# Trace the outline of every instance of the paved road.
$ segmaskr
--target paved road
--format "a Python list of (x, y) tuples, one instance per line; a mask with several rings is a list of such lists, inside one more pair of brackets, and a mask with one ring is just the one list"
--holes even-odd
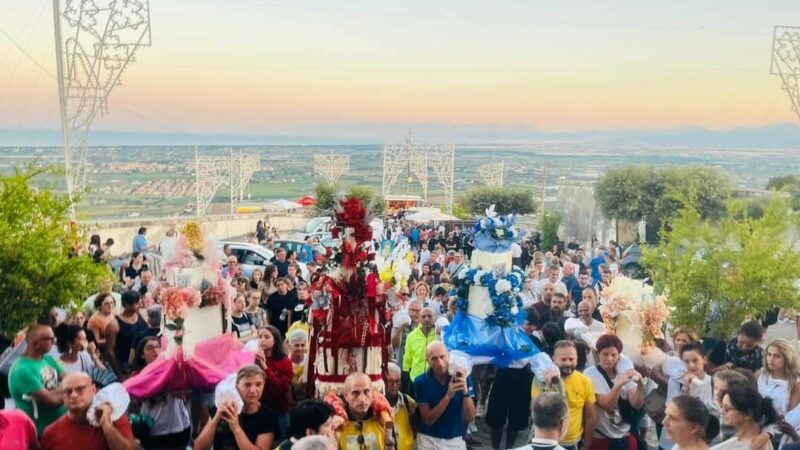
[[(468, 440), (468, 448), (471, 450), (488, 450), (492, 449), (491, 444), (489, 427), (485, 425), (482, 418), (477, 418), (476, 423), (479, 432), (471, 434)], [(768, 329), (768, 340), (779, 338), (784, 338), (794, 343), (800, 350), (800, 345), (796, 338), (795, 326), (793, 322), (780, 322)], [(518, 447), (524, 446), (526, 442), (522, 437), (530, 435), (530, 430), (524, 430), (518, 437), (515, 446)], [(504, 449), (505, 437), (501, 444)]]

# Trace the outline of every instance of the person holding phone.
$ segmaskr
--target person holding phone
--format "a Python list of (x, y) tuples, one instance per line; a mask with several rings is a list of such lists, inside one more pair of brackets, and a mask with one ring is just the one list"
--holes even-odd
[(417, 438), (417, 446), (419, 450), (431, 450), (440, 448), (455, 449), (466, 449), (466, 444), (462, 437), (466, 430), (466, 425), (474, 420), (476, 412), (472, 382), (464, 367), (450, 367), (449, 352), (442, 342), (437, 341), (427, 345), (427, 361), (430, 369), (417, 377), (413, 383), (422, 423), (419, 428)]

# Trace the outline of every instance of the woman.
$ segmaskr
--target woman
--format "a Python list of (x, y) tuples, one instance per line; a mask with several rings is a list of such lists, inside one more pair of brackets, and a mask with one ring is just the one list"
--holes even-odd
[[(723, 398), (722, 411), (725, 422), (736, 430), (734, 437), (714, 447), (714, 449), (719, 450), (747, 447), (752, 449), (751, 442), (762, 434), (762, 429), (777, 422), (779, 416), (773, 405), (772, 399), (762, 397), (757, 390), (749, 386), (730, 386)], [(773, 448), (769, 440), (763, 445), (758, 447), (753, 450), (768, 450)]]
[[(690, 343), (699, 342), (699, 336), (692, 330), (682, 327), (677, 327), (670, 332), (673, 342), (673, 350), (668, 352), (669, 356), (679, 356), (682, 349), (685, 345)], [(658, 384), (661, 389), (666, 390), (667, 386), (667, 378), (661, 366), (657, 366), (650, 372), (649, 377)]]
[[(717, 372), (713, 377), (713, 384), (714, 398), (716, 410), (712, 412), (716, 414), (723, 410), (722, 406), (724, 397), (730, 388), (736, 386), (757, 387), (755, 375), (748, 371), (741, 369), (730, 369)], [(721, 420), (720, 427), (720, 434), (714, 442), (721, 442), (729, 439), (734, 436), (736, 430)], [(771, 439), (769, 433), (763, 433), (759, 438), (753, 440), (753, 442), (762, 445)]]
[(431, 265), (427, 263), (422, 265), (422, 271), (419, 278), (420, 282), (430, 286), (436, 285), (438, 281), (435, 275), (433, 274), (431, 269)]
[(262, 300), (266, 301), (267, 298), (273, 293), (277, 291), (277, 287), (276, 282), (278, 278), (278, 268), (274, 265), (267, 265), (264, 271), (264, 275), (262, 280), (259, 284), (259, 288), (262, 293)]
[(62, 323), (55, 330), (58, 351), (60, 352), (59, 361), (65, 372), (70, 374), (81, 372), (87, 373), (92, 368), (96, 367), (105, 369), (97, 354), (95, 345), (88, 342), (85, 331), (79, 326)]
[(303, 377), (307, 363), (308, 335), (303, 329), (295, 329), (288, 334), (288, 345), (290, 353), (290, 359), (293, 367), (292, 388), (292, 398), (296, 401), (301, 400), (305, 398), (305, 388), (306, 382)]
[(101, 239), (99, 235), (95, 234), (91, 236), (90, 241), (88, 248), (88, 255), (91, 256), (95, 255), (96, 251), (101, 250), (102, 243), (101, 245)]
[(709, 413), (708, 408), (697, 398), (687, 395), (679, 395), (671, 400), (666, 407), (663, 426), (670, 440), (676, 443), (672, 450), (708, 450), (710, 441), (719, 433), (719, 421)]
[(282, 430), (288, 427), (288, 421), (290, 408), (290, 391), (293, 374), (293, 366), (291, 361), (284, 351), (281, 333), (276, 327), (270, 325), (259, 331), (259, 349), (256, 353), (256, 364), (266, 373), (266, 383), (269, 388), (265, 390), (261, 399), (262, 405), (268, 407), (279, 415)]
[(267, 381), (265, 374), (258, 366), (248, 365), (239, 369), (236, 378), (236, 388), (244, 403), (241, 413), (237, 413), (234, 402), (228, 402), (218, 409), (212, 408), (213, 417), (205, 426), (194, 442), (194, 449), (201, 450), (218, 449), (252, 449), (267, 450), (271, 449), (279, 430), (277, 416), (258, 401), (264, 392)]
[[(681, 349), (680, 357), (686, 368), (685, 374), (679, 378), (668, 378), (666, 400), (669, 401), (673, 398), (681, 394), (686, 394), (696, 398), (706, 405), (713, 406), (714, 402), (713, 395), (712, 376), (708, 375), (705, 370), (706, 362), (706, 356), (702, 344), (698, 343), (690, 343), (684, 345)], [(666, 430), (662, 430), (659, 443), (660, 448), (671, 449), (674, 443), (667, 436)]]
[(87, 323), (85, 314), (82, 310), (78, 310), (78, 311), (67, 319), (66, 323), (70, 325), (76, 325), (82, 328), (86, 334), (88, 342), (92, 343), (96, 342), (95, 336), (93, 331), (89, 329)]
[(126, 285), (132, 286), (135, 279), (140, 276), (142, 271), (147, 270), (148, 266), (144, 263), (144, 254), (137, 252), (133, 252), (130, 264), (125, 270), (124, 275), (125, 277), (123, 281), (127, 284)]
[[(147, 436), (138, 436), (145, 450), (159, 449), (170, 450), (184, 450), (190, 442), (191, 434), (191, 421), (186, 400), (183, 395), (176, 393), (170, 393), (146, 400), (141, 404), (140, 415), (152, 417), (153, 421)], [(146, 337), (140, 342), (135, 351), (134, 362), (134, 369), (136, 374), (157, 359), (161, 349), (160, 340), (155, 337)]]
[(797, 353), (791, 344), (786, 339), (775, 339), (766, 348), (763, 367), (757, 374), (758, 391), (763, 397), (772, 399), (775, 409), (782, 415), (794, 409), (800, 402), (800, 386), (798, 386), (798, 377), (800, 377), (800, 364)]
[(260, 284), (263, 279), (263, 272), (259, 269), (254, 269), (251, 275), (251, 277), (249, 283), (249, 288), (252, 289), (258, 289)]
[(632, 423), (638, 427), (638, 422), (634, 417), (641, 419), (641, 415), (634, 412), (641, 410), (644, 404), (644, 385), (642, 376), (633, 368), (633, 364), (628, 359), (630, 369), (623, 372), (617, 370), (623, 347), (621, 340), (614, 334), (606, 334), (598, 338), (596, 345), (598, 364), (586, 369), (584, 373), (591, 381), (596, 394), (599, 411), (596, 431), (589, 450), (637, 450), (637, 438), (631, 432)]
[(256, 235), (257, 243), (262, 244), (266, 242), (267, 236), (267, 229), (265, 225), (263, 220), (258, 220), (256, 227)]
[(237, 293), (235, 298), (231, 305), (232, 331), (240, 341), (245, 342), (255, 338), (256, 336), (256, 329), (250, 316), (244, 311), (247, 306), (245, 294)]
[(268, 320), (266, 311), (260, 307), (261, 301), (261, 292), (256, 289), (250, 289), (247, 294), (247, 307), (246, 312), (256, 330), (262, 329), (268, 324)]
[(87, 325), (94, 335), (96, 344), (99, 349), (104, 350), (106, 345), (106, 329), (108, 325), (114, 318), (114, 314), (116, 306), (116, 301), (111, 293), (101, 293), (97, 295), (94, 304), (96, 311), (88, 321)]

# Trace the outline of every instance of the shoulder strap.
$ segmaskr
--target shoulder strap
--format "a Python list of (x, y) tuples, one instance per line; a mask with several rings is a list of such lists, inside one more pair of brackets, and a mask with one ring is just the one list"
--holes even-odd
[(613, 388), (613, 382), (608, 375), (602, 368), (599, 364), (595, 366), (598, 371), (603, 377), (607, 383), (609, 387), (609, 388)]

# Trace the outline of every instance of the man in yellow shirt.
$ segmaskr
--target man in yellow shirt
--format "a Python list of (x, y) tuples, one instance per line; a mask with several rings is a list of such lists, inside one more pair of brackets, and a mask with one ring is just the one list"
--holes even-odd
[(349, 375), (345, 380), (344, 395), (348, 420), (340, 435), (339, 444), (339, 450), (395, 450), (394, 430), (393, 426), (384, 427), (378, 418), (372, 414), (372, 397), (373, 391), (371, 379), (365, 373), (356, 372)]
[(397, 450), (414, 450), (415, 434), (412, 428), (411, 421), (411, 417), (417, 413), (416, 402), (409, 395), (401, 393), (400, 389), (402, 374), (400, 367), (393, 362), (389, 362), (385, 381), (386, 385), (386, 396), (387, 400), (394, 410), (394, 422), (397, 435)]
[[(561, 440), (559, 444), (567, 450), (588, 450), (595, 432), (597, 421), (595, 406), (596, 398), (592, 382), (588, 377), (575, 370), (577, 365), (577, 349), (574, 342), (563, 340), (556, 343), (554, 347), (553, 361), (559, 368), (563, 382), (564, 390), (563, 394), (567, 403), (569, 416), (567, 432)], [(539, 394), (539, 390), (535, 382), (532, 389), (532, 397), (536, 398)]]

